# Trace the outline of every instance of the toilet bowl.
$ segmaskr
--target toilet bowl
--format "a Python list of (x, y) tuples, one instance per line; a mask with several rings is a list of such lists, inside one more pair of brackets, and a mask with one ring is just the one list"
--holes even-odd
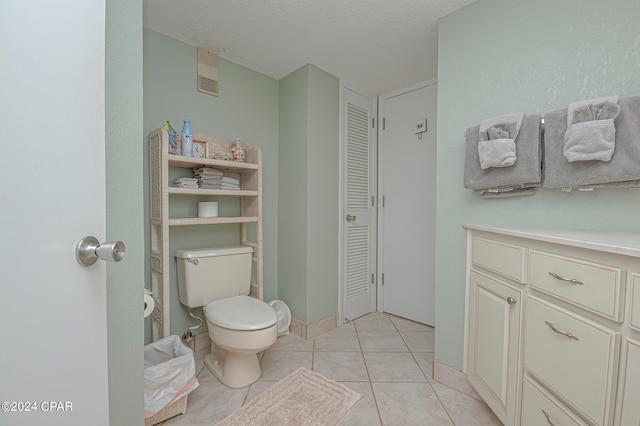
[(212, 302), (205, 307), (205, 313), (211, 341), (211, 353), (205, 357), (205, 365), (222, 383), (229, 387), (238, 388), (246, 386), (256, 381), (261, 375), (261, 370), (257, 354), (271, 346), (277, 339), (277, 316), (274, 309), (266, 303), (248, 296), (241, 295)]
[(248, 295), (251, 285), (252, 247), (236, 247), (176, 251), (178, 283), (180, 302), (189, 308), (204, 307), (211, 343), (211, 353), (205, 357), (205, 365), (218, 379), (221, 383), (233, 388), (248, 386), (260, 377), (261, 370), (257, 354), (273, 344), (277, 337), (277, 313), (269, 304)]

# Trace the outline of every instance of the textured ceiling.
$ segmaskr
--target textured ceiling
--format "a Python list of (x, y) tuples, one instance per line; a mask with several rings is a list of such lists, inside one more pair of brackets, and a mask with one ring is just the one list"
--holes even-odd
[(437, 31), (438, 19), (471, 3), (476, 0), (232, 0), (144, 0), (144, 27), (197, 47), (202, 47), (224, 58), (277, 79), (281, 78), (304, 65), (310, 63), (340, 78), (351, 88), (364, 94), (377, 95), (388, 93), (437, 76)]

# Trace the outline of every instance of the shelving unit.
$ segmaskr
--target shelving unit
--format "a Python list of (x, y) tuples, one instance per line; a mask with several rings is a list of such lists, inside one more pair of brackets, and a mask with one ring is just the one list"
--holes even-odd
[[(239, 162), (201, 158), (195, 158), (169, 154), (168, 133), (165, 129), (156, 129), (148, 135), (150, 184), (151, 288), (156, 304), (152, 317), (152, 337), (154, 341), (170, 335), (170, 269), (173, 265), (171, 253), (169, 251), (169, 229), (173, 226), (240, 224), (241, 244), (254, 248), (253, 261), (255, 271), (255, 280), (251, 285), (251, 296), (263, 300), (263, 254), (262, 231), (262, 155), (260, 147), (252, 146), (246, 148), (246, 162)], [(169, 206), (173, 197), (194, 196), (231, 196), (240, 198), (240, 215), (231, 217), (200, 218), (196, 217), (174, 218), (169, 217)], [(235, 172), (240, 174), (240, 190), (196, 189), (172, 187), (169, 178), (169, 168), (196, 168), (202, 166), (212, 167), (224, 172)], [(219, 140), (206, 134), (193, 133), (193, 141), (221, 144)], [(248, 226), (255, 223), (255, 234), (251, 240)]]

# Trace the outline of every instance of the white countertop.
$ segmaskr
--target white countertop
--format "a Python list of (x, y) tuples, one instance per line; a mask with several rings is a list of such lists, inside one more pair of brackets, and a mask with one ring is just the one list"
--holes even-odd
[(464, 225), (464, 229), (482, 231), (548, 242), (613, 253), (636, 257), (640, 257), (640, 234), (636, 233), (618, 232), (590, 231), (580, 231), (545, 229), (509, 228), (499, 228), (490, 226), (472, 225)]

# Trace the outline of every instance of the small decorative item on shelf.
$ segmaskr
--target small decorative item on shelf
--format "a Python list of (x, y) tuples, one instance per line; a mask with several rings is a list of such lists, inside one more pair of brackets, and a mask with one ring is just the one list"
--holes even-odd
[(214, 138), (214, 140), (208, 143), (208, 158), (219, 160), (232, 160), (229, 144), (226, 143), (221, 140)]
[(208, 144), (207, 142), (199, 141), (193, 141), (192, 144), (192, 156), (198, 158), (207, 158), (208, 156)]
[(193, 144), (191, 124), (189, 119), (183, 119), (182, 138), (182, 156), (193, 156)]
[(179, 155), (181, 154), (180, 145), (177, 136), (176, 132), (167, 120), (163, 128), (168, 131), (169, 153)]
[(231, 151), (232, 159), (233, 161), (244, 162), (245, 160), (245, 145), (240, 142), (239, 138), (236, 138), (232, 144), (231, 145)]

